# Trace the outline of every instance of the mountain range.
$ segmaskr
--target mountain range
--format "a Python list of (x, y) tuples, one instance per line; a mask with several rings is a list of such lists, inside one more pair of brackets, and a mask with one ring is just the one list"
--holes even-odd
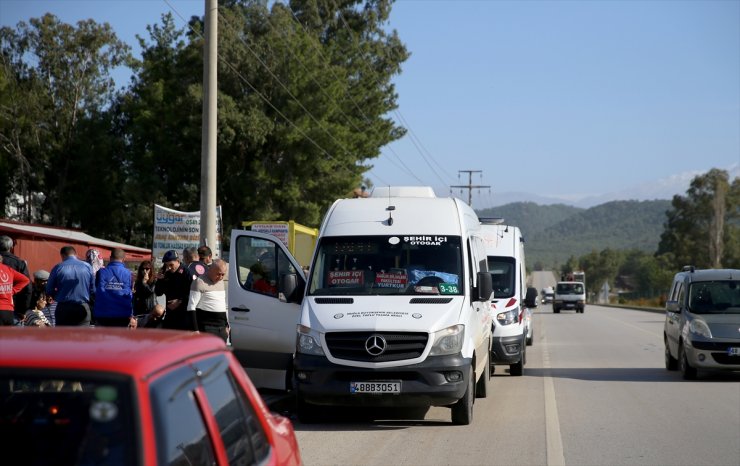
[(587, 209), (563, 204), (543, 205), (532, 202), (517, 202), (477, 211), (479, 217), (503, 217), (507, 225), (514, 225), (520, 228), (525, 239), (528, 266), (533, 269), (538, 262), (544, 269), (556, 270), (572, 256), (579, 257), (594, 251), (598, 252), (607, 248), (622, 250), (636, 249), (651, 253), (657, 250), (666, 219), (666, 213), (671, 207), (671, 201), (664, 200), (634, 201), (610, 201)]
[[(583, 208), (588, 208), (616, 200), (635, 200), (639, 201), (660, 199), (671, 200), (675, 194), (684, 195), (688, 189), (692, 180), (697, 176), (705, 173), (709, 170), (701, 171), (696, 170), (677, 174), (664, 178), (630, 186), (624, 189), (599, 195), (577, 197), (573, 196), (564, 197), (552, 196), (545, 196), (528, 192), (508, 192), (496, 193), (490, 206), (494, 207), (501, 206), (517, 202), (531, 202), (542, 205), (563, 204)], [(728, 173), (731, 180), (740, 176), (740, 163), (736, 163), (725, 169)]]

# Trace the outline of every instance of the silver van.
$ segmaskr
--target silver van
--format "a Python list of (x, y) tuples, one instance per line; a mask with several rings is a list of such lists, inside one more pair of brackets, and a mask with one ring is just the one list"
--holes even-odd
[(697, 270), (692, 266), (688, 266), (675, 275), (666, 306), (666, 315), (664, 327), (665, 365), (668, 370), (681, 370), (684, 379), (696, 379), (698, 370), (729, 370), (740, 371), (740, 270), (732, 269), (715, 269)]

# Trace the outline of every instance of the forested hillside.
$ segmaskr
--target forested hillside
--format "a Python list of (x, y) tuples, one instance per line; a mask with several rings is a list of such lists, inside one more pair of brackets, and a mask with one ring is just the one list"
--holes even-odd
[(564, 205), (541, 206), (533, 203), (515, 203), (477, 212), (482, 217), (505, 217), (506, 223), (519, 226), (525, 238), (528, 267), (533, 268), (538, 261), (546, 269), (556, 270), (572, 256), (578, 257), (594, 250), (599, 251), (607, 248), (620, 250), (635, 249), (651, 253), (656, 251), (666, 219), (666, 211), (670, 209), (671, 202), (667, 200), (655, 200), (653, 201), (614, 201), (587, 209), (581, 209)]

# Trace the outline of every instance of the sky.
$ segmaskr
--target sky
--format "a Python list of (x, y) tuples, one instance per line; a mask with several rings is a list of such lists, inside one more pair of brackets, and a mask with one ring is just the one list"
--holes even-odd
[[(529, 1), (401, 0), (394, 3), (387, 28), (395, 29), (411, 54), (395, 80), (399, 110), (388, 115), (408, 129), (406, 137), (383, 148), (368, 176), (374, 185), (431, 185), (438, 195), (454, 195), (467, 200), (469, 190), (449, 187), (463, 185), (490, 186), (473, 190), (473, 207), (482, 208), (518, 200), (595, 204), (598, 200), (664, 198), (684, 193), (692, 176), (718, 167), (740, 177), (740, 0), (627, 0)], [(159, 22), (161, 14), (175, 10), (185, 18), (203, 14), (205, 0), (105, 0), (0, 0), (0, 25), (11, 26), (50, 11), (68, 24), (87, 18), (110, 23), (118, 36), (140, 54), (135, 35), (148, 36), (145, 26)], [(185, 26), (174, 11), (177, 25)]]

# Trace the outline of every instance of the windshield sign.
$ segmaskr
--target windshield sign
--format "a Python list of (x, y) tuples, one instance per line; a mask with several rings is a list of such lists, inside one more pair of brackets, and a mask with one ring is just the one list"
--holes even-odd
[(457, 295), (462, 294), (462, 258), (460, 237), (441, 235), (395, 235), (387, 236), (329, 237), (322, 238), (311, 274), (309, 295), (319, 296), (332, 295), (367, 295), (432, 294)]

